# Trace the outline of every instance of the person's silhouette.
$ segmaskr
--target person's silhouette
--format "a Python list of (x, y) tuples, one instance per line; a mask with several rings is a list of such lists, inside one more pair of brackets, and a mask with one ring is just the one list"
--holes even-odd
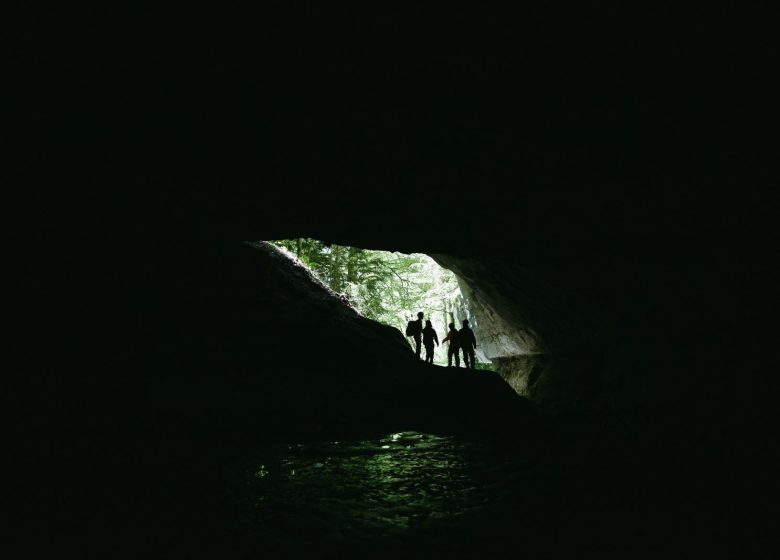
[(425, 361), (432, 364), (434, 355), (434, 342), (438, 347), (439, 343), (437, 334), (433, 328), (430, 320), (426, 320), (426, 325), (422, 332), (423, 342), (426, 352)]
[(474, 350), (476, 346), (476, 340), (473, 331), (469, 326), (469, 322), (466, 318), (463, 322), (463, 326), (458, 333), (459, 342), (460, 346), (463, 351), (464, 365), (468, 368), (475, 369), (475, 354)]
[(410, 321), (410, 326), (412, 327), (414, 342), (415, 340), (415, 353), (417, 358), (420, 359), (421, 353), (422, 324), (422, 320), (424, 315), (423, 312), (418, 312), (416, 321)]
[(452, 367), (452, 358), (455, 358), (456, 367), (460, 367), (459, 348), (459, 333), (454, 323), (449, 323), (449, 331), (447, 335), (441, 343), (449, 341), (448, 352), (448, 367)]

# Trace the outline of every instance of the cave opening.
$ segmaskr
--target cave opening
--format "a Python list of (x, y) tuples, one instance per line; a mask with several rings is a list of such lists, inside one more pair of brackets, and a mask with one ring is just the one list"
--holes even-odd
[[(271, 240), (265, 242), (277, 248), (294, 263), (310, 272), (313, 279), (329, 289), (334, 295), (364, 317), (395, 328), (403, 333), (408, 322), (414, 319), (418, 312), (422, 312), (426, 321), (430, 320), (440, 342), (434, 353), (433, 364), (444, 366), (448, 363), (445, 339), (450, 323), (460, 328), (466, 319), (474, 329), (480, 329), (480, 317), (471, 310), (469, 299), (461, 288), (461, 282), (457, 275), (426, 254), (368, 249), (325, 242), (309, 238)], [(476, 369), (492, 369), (492, 361), (479, 345), (476, 349)], [(405, 337), (410, 346), (414, 346), (412, 337)]]

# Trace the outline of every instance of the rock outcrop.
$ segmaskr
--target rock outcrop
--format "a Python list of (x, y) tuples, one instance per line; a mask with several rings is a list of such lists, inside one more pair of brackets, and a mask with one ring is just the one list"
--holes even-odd
[(626, 406), (669, 406), (681, 410), (694, 405), (710, 413), (722, 403), (735, 401), (734, 382), (756, 387), (758, 373), (754, 366), (742, 369), (741, 364), (767, 361), (771, 353), (759, 328), (772, 321), (755, 296), (773, 280), (759, 269), (735, 269), (731, 262), (690, 263), (640, 262), (577, 262), (570, 265), (526, 265), (510, 254), (502, 259), (491, 256), (460, 258), (436, 255), (438, 262), (457, 273), (475, 319), (475, 331), (484, 351), (509, 383), (520, 393), (540, 401), (548, 400), (613, 403), (618, 402)]

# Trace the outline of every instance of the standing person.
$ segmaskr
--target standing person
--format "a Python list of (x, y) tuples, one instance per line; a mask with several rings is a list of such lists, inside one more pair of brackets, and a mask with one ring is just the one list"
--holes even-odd
[(408, 322), (406, 329), (406, 335), (414, 337), (415, 347), (415, 353), (417, 358), (420, 359), (421, 351), (422, 324), (422, 320), (424, 315), (423, 312), (418, 312), (417, 316), (417, 320), (412, 320)]
[(460, 346), (463, 351), (464, 363), (467, 368), (475, 369), (475, 354), (474, 350), (476, 346), (476, 340), (473, 331), (469, 326), (469, 321), (466, 319), (463, 320), (463, 326), (459, 332), (459, 340)]
[(449, 341), (448, 352), (448, 367), (452, 367), (452, 358), (455, 358), (456, 367), (460, 367), (459, 348), (459, 333), (454, 323), (449, 323), (449, 331), (442, 343)]
[(434, 341), (438, 347), (439, 343), (437, 334), (433, 328), (430, 320), (426, 320), (426, 325), (422, 332), (423, 343), (425, 347), (426, 353), (425, 361), (432, 364), (434, 355)]

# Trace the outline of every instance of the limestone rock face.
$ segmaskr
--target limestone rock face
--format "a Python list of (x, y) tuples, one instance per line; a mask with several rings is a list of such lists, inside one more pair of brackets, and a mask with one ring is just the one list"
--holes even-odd
[[(436, 254), (437, 262), (457, 273), (471, 314), (480, 350), (517, 392), (537, 400), (639, 403), (683, 407), (694, 401), (706, 407), (728, 398), (733, 372), (743, 355), (759, 361), (766, 358), (769, 350), (758, 331), (768, 320), (755, 297), (771, 277), (735, 269), (727, 263), (597, 262), (533, 265), (524, 264), (511, 255), (503, 259), (492, 256), (458, 257)], [(750, 326), (739, 321), (750, 308), (757, 322)], [(744, 371), (740, 374), (745, 381), (754, 377), (754, 372)], [(705, 406), (704, 393), (714, 400)]]

